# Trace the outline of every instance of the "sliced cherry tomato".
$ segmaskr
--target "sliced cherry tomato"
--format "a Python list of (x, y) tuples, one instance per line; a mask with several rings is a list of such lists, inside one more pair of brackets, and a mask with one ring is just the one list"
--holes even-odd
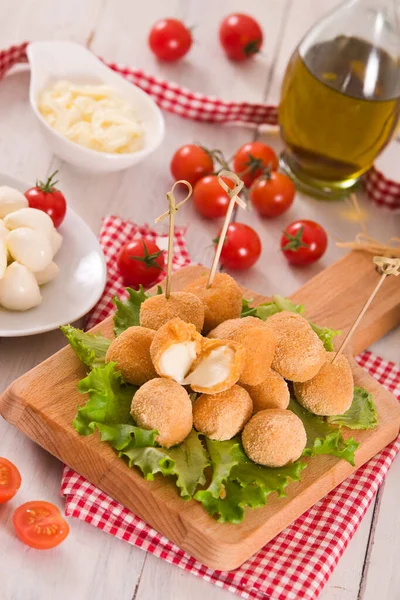
[(250, 198), (253, 205), (259, 214), (264, 217), (271, 218), (279, 216), (288, 210), (293, 202), (295, 194), (295, 186), (289, 177), (280, 172), (272, 171), (264, 177), (259, 178), (252, 183), (250, 190)]
[(44, 211), (50, 216), (53, 221), (54, 227), (58, 228), (64, 219), (66, 212), (67, 206), (65, 198), (62, 192), (54, 186), (58, 183), (53, 180), (58, 171), (55, 171), (48, 179), (46, 182), (37, 181), (35, 186), (27, 190), (24, 194), (28, 201), (30, 207)]
[(15, 496), (20, 487), (21, 483), (21, 476), (16, 466), (11, 462), (5, 458), (0, 457), (0, 505), (8, 501)]
[(42, 501), (30, 501), (18, 507), (13, 514), (13, 522), (17, 535), (22, 542), (33, 548), (42, 550), (54, 548), (66, 539), (69, 533), (69, 527), (56, 506), (48, 502)]
[(152, 240), (146, 239), (139, 239), (124, 244), (121, 249), (117, 259), (117, 263), (123, 278), (125, 285), (131, 286), (137, 288), (140, 284), (147, 288), (158, 279), (164, 268), (165, 262), (164, 257), (164, 253)]
[(286, 227), (281, 238), (280, 245), (283, 252), (288, 261), (293, 265), (302, 266), (313, 263), (323, 256), (326, 250), (328, 242), (325, 230), (316, 222), (309, 220), (299, 220), (292, 223)]
[(224, 18), (220, 26), (219, 34), (220, 42), (228, 57), (233, 60), (239, 61), (247, 59), (260, 51), (263, 40), (263, 33), (261, 28), (257, 21), (249, 15), (237, 13), (239, 14), (232, 14)]
[[(204, 217), (210, 219), (219, 218), (225, 216), (227, 211), (230, 200), (228, 193), (220, 186), (217, 175), (209, 175), (199, 180), (196, 184), (193, 191), (193, 200), (196, 210)], [(231, 190), (234, 185), (232, 181), (226, 178), (222, 178)]]
[(222, 249), (220, 261), (223, 266), (232, 270), (241, 270), (248, 269), (256, 263), (260, 256), (262, 248), (260, 239), (256, 231), (246, 224), (238, 223), (231, 223), (228, 227), (227, 234)]
[(179, 148), (175, 153), (171, 161), (170, 169), (175, 180), (187, 180), (192, 186), (203, 177), (212, 173), (214, 168), (212, 157), (202, 148), (200, 146), (192, 144), (188, 144)]
[(247, 143), (237, 150), (233, 160), (233, 169), (241, 178), (246, 186), (249, 187), (255, 179), (262, 175), (264, 170), (268, 168), (274, 172), (278, 167), (278, 159), (272, 148), (261, 142), (256, 141)]
[(169, 61), (175, 61), (183, 57), (189, 50), (192, 44), (192, 38), (191, 31), (179, 20), (171, 18), (163, 19), (156, 22), (151, 29), (148, 41), (152, 51), (160, 60)]

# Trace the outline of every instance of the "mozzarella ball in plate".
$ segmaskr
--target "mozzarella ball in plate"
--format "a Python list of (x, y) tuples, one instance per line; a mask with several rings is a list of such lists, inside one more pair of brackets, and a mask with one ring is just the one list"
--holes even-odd
[(183, 383), (187, 374), (190, 370), (192, 365), (201, 351), (202, 342), (202, 338), (193, 324), (184, 322), (179, 318), (175, 318), (166, 323), (156, 331), (150, 349), (151, 356), (155, 369), (160, 376), (171, 378), (179, 383)]
[(8, 228), (7, 228), (3, 219), (0, 219), (0, 240), (5, 240), (5, 239), (9, 232)]
[(193, 426), (192, 405), (188, 393), (183, 387), (173, 380), (164, 378), (157, 378), (149, 381), (140, 387), (132, 399), (131, 414), (137, 425), (148, 430), (157, 430), (158, 434), (155, 439), (161, 445), (168, 448), (182, 442), (189, 434)]
[(8, 259), (8, 253), (4, 240), (0, 238), (0, 280), (4, 275), (7, 267)]
[(204, 307), (200, 300), (193, 294), (185, 292), (173, 292), (168, 299), (162, 294), (154, 295), (147, 299), (141, 304), (140, 311), (140, 324), (151, 329), (157, 330), (163, 325), (172, 319), (178, 317), (184, 321), (195, 325), (197, 331), (201, 332), (204, 321)]
[(154, 337), (154, 331), (150, 329), (138, 326), (133, 326), (126, 330), (113, 340), (106, 353), (106, 363), (115, 362), (117, 370), (120, 371), (125, 381), (134, 385), (141, 385), (157, 376), (150, 355), (150, 346)]
[(262, 410), (276, 408), (285, 409), (288, 407), (290, 399), (290, 394), (288, 386), (285, 380), (276, 372), (270, 369), (268, 374), (264, 381), (259, 384), (254, 386), (244, 385), (244, 388), (247, 390), (251, 397), (253, 402), (253, 412), (255, 413)]
[(245, 348), (240, 344), (232, 340), (228, 340), (204, 339), (201, 353), (193, 364), (191, 370), (183, 382), (185, 385), (189, 384), (193, 391), (209, 394), (215, 394), (226, 390), (233, 386), (239, 379), (245, 365), (246, 353)]
[(4, 217), (8, 214), (12, 212), (16, 211), (22, 208), (28, 207), (28, 202), (23, 193), (15, 189), (8, 186), (0, 186), (0, 218)]
[(230, 339), (238, 342), (243, 345), (246, 350), (246, 356), (245, 365), (238, 383), (256, 386), (261, 383), (268, 375), (274, 355), (276, 342), (274, 333), (264, 322), (259, 319), (252, 317), (233, 319), (224, 322), (210, 332), (207, 337), (221, 339)]
[(63, 239), (62, 235), (54, 228), (53, 229), (50, 236), (50, 240), (52, 248), (53, 253), (53, 257), (55, 256), (61, 247)]
[(286, 379), (295, 382), (303, 382), (308, 380), (316, 375), (324, 363), (326, 353), (323, 344), (306, 319), (299, 314), (287, 311), (282, 311), (268, 318), (266, 324), (271, 328), (275, 335), (276, 339), (276, 345), (274, 357), (271, 365), (273, 369)]
[(256, 413), (245, 426), (242, 435), (242, 442), (246, 455), (255, 463), (272, 468), (281, 467), (300, 458), (306, 445), (307, 438), (305, 429), (301, 419), (289, 410), (275, 409), (267, 409)]
[(38, 209), (27, 207), (28, 208), (23, 208), (11, 213), (4, 217), (4, 222), (8, 229), (11, 230), (22, 227), (27, 227), (38, 231), (49, 237), (51, 236), (54, 227), (53, 222), (49, 215), (43, 211)]
[(4, 276), (0, 281), (0, 305), (9, 310), (22, 311), (32, 308), (40, 304), (42, 300), (39, 287), (34, 275), (26, 266), (22, 265), (17, 262), (14, 262), (6, 268)]
[(39, 285), (40, 286), (45, 284), (55, 279), (58, 275), (60, 270), (57, 264), (52, 261), (46, 268), (41, 271), (35, 272), (34, 275)]
[(305, 408), (316, 415), (324, 416), (339, 415), (347, 411), (353, 402), (354, 384), (353, 376), (350, 365), (346, 357), (340, 354), (334, 364), (331, 362), (335, 354), (334, 352), (326, 353), (326, 361), (319, 371), (318, 374), (308, 381), (294, 384), (294, 389), (297, 401)]
[(41, 271), (47, 267), (52, 261), (53, 255), (51, 244), (47, 236), (36, 230), (25, 227), (21, 227), (10, 232), (5, 239), (6, 246), (11, 255), (15, 260), (24, 265), (33, 272)]
[(193, 403), (193, 420), (195, 429), (211, 439), (220, 441), (229, 440), (240, 432), (251, 416), (253, 407), (251, 399), (247, 391), (238, 385), (235, 385), (228, 390), (212, 395), (203, 394)]
[(233, 278), (224, 273), (216, 273), (215, 277), (211, 286), (207, 288), (208, 275), (203, 276), (193, 281), (185, 287), (185, 291), (195, 294), (205, 306), (204, 331), (206, 334), (224, 321), (240, 317), (242, 306), (242, 292), (239, 286)]

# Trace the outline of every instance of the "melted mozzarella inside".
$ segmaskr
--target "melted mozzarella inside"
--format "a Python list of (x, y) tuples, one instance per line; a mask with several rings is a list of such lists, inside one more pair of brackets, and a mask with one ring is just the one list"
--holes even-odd
[(179, 383), (183, 383), (185, 377), (196, 357), (196, 346), (195, 342), (183, 342), (181, 343), (172, 344), (162, 355), (160, 360), (159, 367), (163, 375), (170, 377)]
[(234, 360), (234, 351), (230, 348), (226, 346), (221, 346), (211, 351), (198, 365), (192, 373), (191, 372), (184, 382), (184, 384), (192, 384), (203, 387), (208, 387), (210, 388), (226, 380), (230, 373), (232, 364)]

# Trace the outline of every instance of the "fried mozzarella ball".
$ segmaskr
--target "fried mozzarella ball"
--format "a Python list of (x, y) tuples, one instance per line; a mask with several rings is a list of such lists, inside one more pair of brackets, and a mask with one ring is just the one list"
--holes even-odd
[(227, 274), (223, 273), (216, 273), (213, 282), (209, 288), (206, 287), (208, 279), (208, 275), (197, 278), (185, 287), (185, 291), (195, 294), (201, 301), (204, 305), (205, 309), (204, 328), (204, 333), (207, 333), (224, 321), (240, 317), (242, 306), (242, 292), (239, 286), (233, 278)]
[(200, 393), (215, 394), (229, 389), (239, 380), (245, 364), (246, 352), (244, 347), (240, 344), (231, 340), (204, 339), (201, 353), (194, 363), (191, 370), (185, 379), (183, 383), (191, 386), (192, 390)]
[(179, 318), (175, 318), (162, 325), (155, 334), (150, 349), (151, 356), (155, 369), (160, 376), (173, 379), (179, 383), (183, 383), (187, 374), (190, 370), (193, 363), (201, 352), (202, 346), (202, 338), (193, 324), (186, 322)]
[(314, 377), (318, 372), (324, 363), (326, 353), (323, 344), (306, 319), (299, 314), (287, 311), (282, 311), (268, 318), (267, 324), (275, 334), (276, 338), (276, 345), (274, 357), (271, 367), (283, 377), (288, 380), (296, 382), (304, 382)]
[(246, 454), (254, 463), (269, 467), (281, 467), (298, 459), (301, 455), (306, 445), (307, 438), (305, 429), (301, 419), (289, 410), (277, 409), (267, 409), (256, 413), (245, 426), (242, 435), (242, 443)]
[(311, 412), (317, 415), (324, 416), (337, 415), (342, 414), (349, 409), (353, 401), (354, 383), (352, 371), (349, 363), (346, 357), (340, 354), (334, 364), (331, 362), (336, 353), (330, 352), (326, 354), (326, 362), (321, 368), (316, 376), (306, 382), (293, 384), (296, 398), (302, 406)]
[(229, 389), (213, 395), (203, 394), (194, 402), (193, 409), (193, 418), (194, 426), (197, 430), (211, 439), (220, 441), (229, 440), (241, 431), (246, 423), (251, 417), (253, 407), (251, 399), (247, 391), (238, 385), (235, 385)]
[(153, 365), (150, 354), (150, 346), (154, 337), (154, 331), (144, 327), (134, 326), (127, 329), (114, 340), (109, 347), (106, 354), (106, 362), (115, 362), (125, 381), (134, 385), (141, 385), (158, 376)]
[(202, 303), (196, 295), (186, 292), (173, 292), (168, 299), (162, 294), (155, 295), (148, 298), (141, 304), (140, 311), (140, 325), (154, 330), (158, 330), (163, 325), (172, 319), (178, 317), (188, 323), (194, 324), (197, 330), (201, 332), (204, 321), (204, 307)]
[(262, 410), (276, 408), (285, 409), (289, 406), (290, 394), (288, 386), (285, 380), (278, 373), (271, 369), (264, 381), (259, 384), (254, 386), (246, 385), (243, 386), (249, 393), (253, 402), (253, 412), (255, 413)]
[(182, 442), (191, 431), (193, 422), (191, 401), (186, 389), (173, 380), (164, 378), (156, 378), (147, 382), (138, 389), (132, 400), (131, 415), (138, 426), (150, 430), (157, 430), (158, 434), (155, 439), (160, 445), (168, 448)]
[(259, 384), (267, 377), (274, 355), (276, 342), (274, 332), (262, 321), (254, 317), (244, 317), (246, 318), (231, 319), (222, 323), (209, 333), (209, 337), (220, 339), (230, 339), (240, 343), (246, 348), (246, 358), (245, 365), (239, 380), (239, 384), (245, 384), (254, 386)]

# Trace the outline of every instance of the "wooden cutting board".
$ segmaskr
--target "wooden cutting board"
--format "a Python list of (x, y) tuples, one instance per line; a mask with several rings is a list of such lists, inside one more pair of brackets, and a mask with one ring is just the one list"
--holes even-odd
[[(186, 502), (180, 499), (174, 483), (161, 476), (152, 482), (145, 481), (135, 469), (130, 469), (106, 444), (99, 441), (97, 434), (86, 437), (79, 436), (71, 425), (77, 406), (84, 400), (75, 387), (84, 374), (84, 369), (70, 348), (66, 347), (11, 384), (0, 399), (0, 412), (3, 417), (43, 447), (129, 509), (198, 560), (213, 569), (231, 570), (239, 566), (266, 543), (396, 437), (400, 423), (400, 408), (395, 398), (352, 361), (355, 384), (364, 387), (372, 393), (378, 410), (379, 426), (373, 431), (350, 432), (361, 443), (356, 455), (356, 468), (334, 457), (320, 456), (312, 459), (309, 466), (302, 474), (302, 481), (290, 484), (285, 498), (278, 498), (273, 493), (264, 508), (247, 511), (243, 523), (239, 525), (221, 524), (210, 518), (200, 504), (194, 501)], [(292, 296), (293, 301), (305, 303), (306, 316), (319, 324), (342, 329), (345, 333), (379, 277), (373, 267), (371, 256), (361, 253), (351, 253), (319, 274)], [(380, 291), (353, 341), (353, 352), (357, 353), (400, 323), (400, 281), (390, 276)], [(186, 267), (174, 276), (173, 289), (178, 290), (206, 270), (202, 267)], [(112, 319), (107, 319), (95, 328), (107, 336), (112, 336)], [(245, 289), (243, 294), (259, 303), (268, 299)], [(272, 294), (280, 290), (267, 290)]]

